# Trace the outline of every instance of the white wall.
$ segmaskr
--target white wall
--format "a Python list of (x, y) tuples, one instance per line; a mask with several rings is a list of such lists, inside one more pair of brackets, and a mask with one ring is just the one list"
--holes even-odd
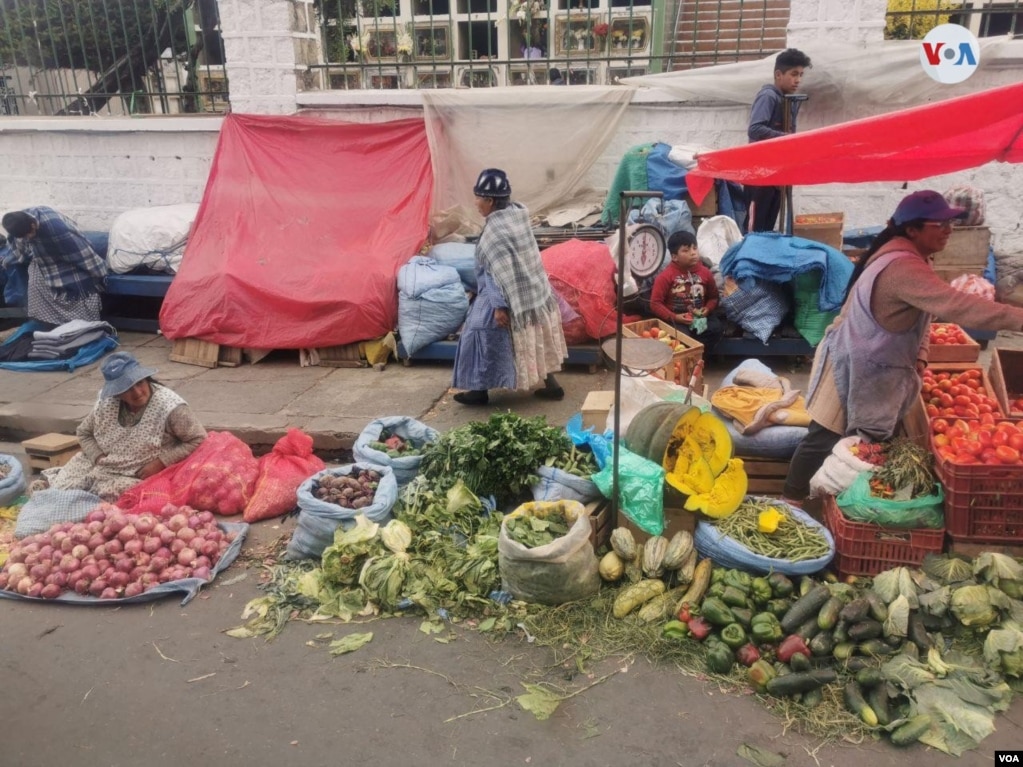
[[(200, 201), (217, 140), (220, 117), (166, 117), (137, 118), (0, 118), (0, 161), (4, 176), (0, 189), (0, 211), (32, 204), (47, 204), (66, 212), (86, 228), (106, 228), (121, 211), (134, 207)], [(421, 115), (421, 103), (415, 91), (321, 92), (306, 90), (318, 79), (303, 63), (319, 56), (309, 0), (219, 0), (234, 110), (282, 115), (300, 111), (363, 122)], [(683, 106), (655, 93), (639, 93), (617, 134), (586, 180), (597, 189), (609, 186), (622, 155), (630, 146), (655, 141), (725, 147), (744, 143), (748, 108), (732, 106), (706, 107)], [(1023, 207), (1014, 201), (1023, 185), (1022, 166), (997, 164), (912, 184), (911, 189), (970, 183), (986, 192), (988, 220), (998, 252), (1023, 254)], [(882, 38), (885, 0), (793, 0), (790, 44), (841, 33), (843, 39), (869, 41)], [(907, 191), (897, 182), (797, 188), (795, 195), (796, 212), (845, 211), (847, 228), (881, 224)], [(1008, 64), (988, 76), (975, 75), (977, 89), (1019, 80), (1020, 64)], [(848, 118), (840, 114), (813, 114), (813, 124), (832, 124)]]

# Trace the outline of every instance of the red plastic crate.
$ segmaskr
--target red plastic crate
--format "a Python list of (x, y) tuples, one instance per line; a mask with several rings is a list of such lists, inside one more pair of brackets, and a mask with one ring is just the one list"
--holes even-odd
[(935, 455), (935, 471), (945, 490), (945, 524), (950, 536), (956, 541), (985, 543), (1019, 543), (1023, 538), (1023, 466), (962, 465), (954, 463)]
[(921, 564), (927, 553), (939, 553), (943, 552), (945, 530), (919, 528), (907, 529), (883, 527), (879, 525), (849, 520), (842, 513), (832, 495), (824, 498), (824, 522), (835, 538), (836, 552), (832, 565), (841, 577), (853, 576), (871, 576), (897, 566), (915, 566)]

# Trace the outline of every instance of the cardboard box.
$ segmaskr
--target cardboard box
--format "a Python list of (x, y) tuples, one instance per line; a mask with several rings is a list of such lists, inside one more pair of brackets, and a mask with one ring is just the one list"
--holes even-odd
[(584, 429), (593, 427), (596, 433), (604, 433), (607, 424), (607, 420), (610, 410), (614, 403), (614, 391), (589, 391), (582, 407), (582, 425)]
[(843, 244), (844, 213), (840, 212), (830, 213), (808, 214), (796, 215), (793, 220), (793, 235), (799, 237), (828, 245), (837, 250), (842, 250)]
[(1019, 411), (1013, 412), (1011, 408), (1011, 402), (1023, 396), (1023, 351), (995, 348), (992, 353), (988, 374), (991, 390), (993, 394), (999, 402), (1004, 413), (1010, 416), (1023, 416)]
[(75, 455), (81, 450), (77, 436), (54, 433), (49, 433), (21, 442), (22, 446), (29, 458), (29, 466), (36, 470), (63, 466)]
[(953, 229), (945, 249), (932, 256), (932, 268), (945, 281), (949, 282), (964, 274), (983, 274), (987, 264), (990, 245), (990, 230), (984, 226), (976, 227), (958, 227)]

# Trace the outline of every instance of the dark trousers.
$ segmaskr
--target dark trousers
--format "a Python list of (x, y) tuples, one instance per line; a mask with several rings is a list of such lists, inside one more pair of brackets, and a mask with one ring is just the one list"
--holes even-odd
[(720, 318), (714, 313), (707, 316), (707, 328), (704, 332), (699, 334), (693, 333), (691, 329), (684, 326), (680, 326), (681, 330), (695, 339), (704, 345), (704, 358), (713, 353), (714, 348), (723, 335), (724, 329), (724, 324)]
[(747, 219), (746, 232), (765, 232), (774, 231), (780, 210), (782, 197), (782, 187), (770, 186), (748, 186), (747, 191), (747, 202), (753, 217)]
[(810, 488), (810, 480), (824, 462), (842, 436), (827, 429), (815, 421), (811, 421), (807, 434), (799, 444), (792, 457), (783, 490), (784, 497), (796, 501), (802, 501), (808, 496)]

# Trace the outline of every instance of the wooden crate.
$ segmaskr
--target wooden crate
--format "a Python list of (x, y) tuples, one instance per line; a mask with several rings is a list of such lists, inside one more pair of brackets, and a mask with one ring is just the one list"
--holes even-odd
[(614, 402), (614, 390), (610, 391), (589, 391), (582, 407), (582, 425), (584, 429), (591, 427), (598, 433), (603, 433), (606, 427), (608, 415)]
[(171, 361), (211, 368), (216, 368), (220, 357), (220, 345), (195, 338), (175, 339), (169, 358)]
[(42, 470), (48, 468), (63, 466), (75, 455), (81, 450), (77, 436), (54, 433), (49, 433), (22, 442), (21, 444), (29, 459), (29, 466), (36, 470)]
[(844, 213), (840, 212), (832, 213), (806, 214), (795, 215), (793, 223), (793, 235), (799, 237), (828, 245), (837, 250), (841, 250), (843, 246)]
[(1012, 411), (1011, 402), (1023, 395), (1023, 351), (994, 348), (988, 370), (991, 389), (998, 400), (1004, 413), (1013, 416), (1022, 415)]
[(990, 230), (984, 226), (976, 227), (958, 227), (953, 229), (945, 249), (932, 256), (932, 268), (944, 280), (949, 282), (964, 274), (982, 274), (987, 266), (990, 243)]
[(616, 527), (616, 520), (611, 512), (611, 504), (609, 499), (602, 499), (587, 504), (586, 508), (589, 513), (591, 528), (590, 541), (595, 552), (609, 543), (612, 530)]
[[(960, 362), (977, 363), (981, 349), (980, 345), (971, 339), (966, 344), (929, 344), (929, 364), (951, 362)], [(948, 325), (961, 331), (963, 329), (954, 323), (932, 323), (932, 327), (939, 325)]]
[(368, 363), (361, 357), (360, 344), (356, 342), (351, 344), (317, 348), (321, 366), (344, 368), (354, 368), (367, 367)]
[[(680, 342), (673, 352), (671, 365), (654, 373), (667, 380), (684, 385), (687, 385), (699, 361), (703, 359), (704, 345), (681, 331), (659, 319), (652, 319), (629, 323), (624, 323), (622, 332), (623, 337), (638, 338), (645, 332), (655, 328), (666, 333), (670, 337)], [(681, 362), (680, 369), (680, 376), (676, 377), (674, 373), (674, 362)], [(701, 378), (697, 383), (697, 391), (703, 382)]]
[(789, 462), (762, 458), (737, 456), (742, 459), (748, 479), (748, 494), (756, 495), (781, 496), (788, 471)]

